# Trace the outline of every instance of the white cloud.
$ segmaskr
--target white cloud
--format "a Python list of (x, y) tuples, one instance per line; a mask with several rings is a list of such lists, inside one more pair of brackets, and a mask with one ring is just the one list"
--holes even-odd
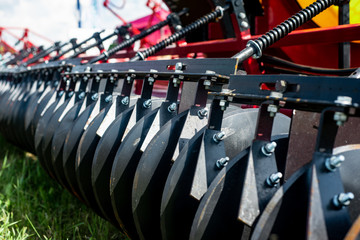
[[(72, 35), (76, 33), (77, 23), (76, 0), (0, 0), (0, 12), (1, 26), (6, 27), (26, 27), (36, 32), (45, 36), (54, 41), (65, 41), (72, 37), (77, 37)], [(83, 26), (92, 29), (88, 32), (93, 32), (94, 28), (99, 29), (113, 29), (118, 25), (123, 24), (111, 12), (102, 6), (103, 0), (97, 0), (98, 12), (92, 9), (94, 0), (81, 0), (82, 8), (82, 14), (84, 18)], [(127, 0), (124, 9), (120, 10), (114, 9), (119, 15), (128, 21), (133, 20), (151, 13), (151, 12), (145, 5), (147, 0)], [(49, 45), (50, 44), (30, 34), (30, 40), (39, 45)], [(15, 40), (3, 33), (3, 38), (11, 43), (15, 43)], [(123, 0), (111, 0), (116, 4), (120, 5)], [(15, 30), (13, 32), (19, 36), (23, 33)]]

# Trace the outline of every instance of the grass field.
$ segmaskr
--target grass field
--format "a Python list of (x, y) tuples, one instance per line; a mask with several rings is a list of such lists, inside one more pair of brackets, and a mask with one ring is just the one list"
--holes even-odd
[(46, 239), (126, 239), (126, 237), (118, 230), (106, 221), (99, 217), (50, 178), (39, 165), (36, 158), (16, 148), (9, 144), (0, 136), (0, 240)]

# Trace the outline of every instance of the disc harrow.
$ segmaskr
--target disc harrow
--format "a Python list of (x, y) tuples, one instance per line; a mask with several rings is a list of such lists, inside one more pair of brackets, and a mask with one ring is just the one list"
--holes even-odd
[[(347, 4), (340, 0), (319, 0), (262, 36), (243, 44), (242, 51), (229, 58), (202, 58), (146, 59), (182, 38), (189, 37), (210, 22), (224, 18), (225, 23), (230, 20), (230, 14), (236, 13), (241, 35), (249, 31), (249, 24), (254, 16), (250, 15), (248, 19), (241, 1), (224, 1), (213, 10), (182, 28), (179, 21), (187, 22), (185, 13), (194, 9), (183, 10), (178, 14), (173, 13), (164, 21), (135, 36), (129, 36), (114, 49), (103, 53), (87, 62), (77, 57), (88, 49), (103, 43), (100, 37), (98, 43), (82, 48), (82, 44), (96, 35), (77, 45), (72, 39), (74, 53), (69, 59), (58, 60), (71, 50), (64, 50), (50, 61), (27, 67), (52, 51), (53, 47), (17, 67), (0, 69), (0, 132), (9, 142), (36, 155), (41, 165), (48, 175), (95, 212), (134, 239), (358, 239), (360, 217), (359, 186), (359, 139), (348, 132), (356, 132), (360, 109), (360, 69), (347, 69), (338, 74), (354, 73), (348, 76), (325, 76), (325, 70), (321, 69), (322, 76), (309, 76), (294, 74), (247, 74), (246, 70), (252, 69), (250, 57), (260, 58), (264, 50), (330, 6), (336, 4)], [(94, 64), (168, 24), (176, 27), (174, 34), (150, 48), (133, 53), (127, 62)], [(118, 34), (127, 35), (128, 26), (116, 30), (104, 40)], [(166, 1), (174, 11), (187, 5)], [(158, 86), (166, 86), (166, 95), (157, 94)], [(140, 94), (134, 94), (134, 84), (141, 87)]]

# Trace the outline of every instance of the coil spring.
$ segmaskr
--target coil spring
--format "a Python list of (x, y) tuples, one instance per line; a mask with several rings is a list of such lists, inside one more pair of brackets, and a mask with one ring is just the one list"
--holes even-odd
[(334, 4), (338, 4), (342, 0), (318, 0), (307, 7), (283, 22), (273, 29), (263, 35), (259, 38), (253, 41), (260, 47), (261, 51), (287, 35), (292, 31), (306, 22), (310, 20), (315, 16)]
[(229, 9), (227, 8), (229, 7), (223, 8), (218, 7), (216, 10), (204, 16), (192, 23), (188, 25), (179, 31), (173, 34), (167, 38), (155, 45), (141, 52), (138, 52), (135, 57), (131, 59), (131, 61), (144, 60), (148, 57), (154, 54), (170, 45), (175, 42), (176, 42), (184, 37), (189, 33), (209, 23), (220, 17), (222, 17), (224, 10), (225, 10)]

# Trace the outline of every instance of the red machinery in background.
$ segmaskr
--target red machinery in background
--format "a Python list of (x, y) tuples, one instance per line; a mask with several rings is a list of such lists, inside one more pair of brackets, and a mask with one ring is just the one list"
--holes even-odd
[[(56, 46), (18, 66), (10, 66), (0, 70), (0, 131), (9, 141), (37, 155), (39, 162), (49, 176), (105, 219), (134, 239), (241, 239), (248, 240), (277, 239), (358, 239), (360, 235), (360, 165), (358, 160), (360, 152), (360, 81), (360, 24), (352, 22), (350, 14), (358, 11), (346, 0), (318, 0), (303, 8), (304, 0), (163, 0), (171, 12), (166, 16), (158, 15), (159, 1), (148, 1), (146, 5), (154, 11), (149, 17), (131, 22), (133, 29), (119, 16), (124, 25), (118, 27), (109, 35), (103, 38), (98, 31), (87, 40), (96, 40), (87, 46), (71, 41), (72, 46), (44, 63), (44, 58), (57, 50)], [(104, 49), (103, 41), (118, 35), (118, 44), (110, 49)], [(92, 47), (98, 47), (101, 53), (97, 57), (81, 55)], [(108, 0), (103, 5), (113, 12), (114, 5)], [(153, 34), (165, 29), (172, 29), (165, 34)], [(139, 50), (133, 46), (138, 41), (143, 41)], [(67, 52), (74, 53), (66, 59)], [(112, 58), (115, 62), (105, 62)]]

